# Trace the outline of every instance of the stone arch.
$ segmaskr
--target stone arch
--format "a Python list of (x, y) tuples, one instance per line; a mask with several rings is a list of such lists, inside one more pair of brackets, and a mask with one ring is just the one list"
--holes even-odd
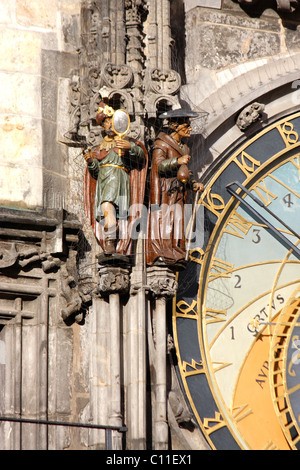
[[(251, 64), (244, 64), (222, 72), (223, 85), (221, 85), (207, 97), (195, 105), (208, 113), (201, 135), (193, 139), (193, 152), (197, 154), (195, 168), (199, 177), (208, 178), (214, 166), (229, 152), (258, 131), (283, 116), (299, 110), (300, 106), (300, 54), (288, 55), (266, 61), (255, 61)], [(255, 102), (259, 102), (265, 105), (264, 116), (263, 120), (254, 124), (243, 133), (236, 125), (236, 118), (244, 108)], [(184, 93), (191, 95), (188, 86)]]

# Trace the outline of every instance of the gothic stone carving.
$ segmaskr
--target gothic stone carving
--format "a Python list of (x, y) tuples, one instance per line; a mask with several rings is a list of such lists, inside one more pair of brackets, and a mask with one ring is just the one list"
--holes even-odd
[(237, 119), (236, 124), (240, 130), (244, 131), (252, 125), (252, 124), (260, 119), (265, 108), (266, 107), (262, 104), (256, 102), (246, 107), (239, 115)]
[(38, 247), (26, 248), (16, 247), (16, 243), (12, 242), (9, 247), (5, 244), (0, 246), (0, 270), (2, 270), (14, 266), (18, 266), (23, 269), (29, 265), (37, 262), (41, 262), (41, 265), (44, 272), (47, 272), (54, 268), (59, 267), (61, 263), (60, 259), (52, 256), (50, 253), (45, 253)]
[(147, 269), (147, 283), (152, 294), (154, 298), (164, 297), (167, 298), (171, 298), (175, 295), (177, 287), (177, 283), (175, 280), (175, 276), (174, 272), (167, 268), (157, 267), (151, 267)]
[(128, 269), (119, 267), (109, 266), (103, 266), (99, 265), (99, 275), (98, 290), (99, 294), (104, 296), (117, 293), (121, 294), (125, 294), (129, 292), (130, 280), (130, 274)]
[(154, 68), (146, 73), (145, 78), (146, 89), (153, 92), (157, 94), (170, 94), (172, 95), (178, 92), (181, 84), (181, 79), (179, 74), (173, 70), (164, 71), (157, 69), (159, 68)]
[(91, 278), (80, 279), (76, 283), (75, 277), (70, 273), (70, 269), (68, 265), (63, 265), (60, 271), (61, 287), (61, 296), (65, 302), (64, 308), (62, 308), (61, 313), (63, 320), (68, 323), (72, 317), (74, 318), (77, 323), (82, 323), (87, 312), (87, 309), (91, 302), (93, 293), (95, 289), (94, 283), (93, 283)]
[(169, 103), (173, 109), (180, 106), (177, 94), (181, 85), (181, 79), (179, 74), (173, 70), (163, 71), (156, 68), (148, 71), (145, 75), (145, 96), (144, 100), (146, 109), (149, 117), (156, 117), (158, 104), (162, 101)]
[(108, 63), (104, 67), (101, 76), (104, 84), (113, 89), (121, 89), (130, 87), (133, 79), (133, 73), (130, 67), (124, 64), (120, 66)]
[[(78, 275), (76, 262), (78, 235), (80, 225), (71, 215), (58, 211), (52, 214), (44, 212), (40, 214), (20, 211), (6, 210), (0, 216), (2, 227), (2, 234), (6, 240), (0, 240), (0, 275), (9, 278), (13, 275), (19, 278), (32, 271), (37, 273), (38, 278), (43, 279), (45, 274), (53, 276), (52, 280), (60, 280), (60, 288), (50, 294), (54, 297), (62, 297), (61, 312), (63, 319), (69, 321), (71, 316), (80, 314), (91, 298), (87, 290), (88, 284), (85, 279), (81, 282), (74, 282)], [(82, 314), (80, 320), (78, 316), (74, 321), (82, 321)], [(23, 228), (25, 223), (27, 228)]]

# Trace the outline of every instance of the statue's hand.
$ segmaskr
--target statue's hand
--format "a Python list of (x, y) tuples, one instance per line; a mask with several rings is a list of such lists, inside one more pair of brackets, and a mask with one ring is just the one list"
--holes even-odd
[(131, 148), (131, 143), (127, 140), (119, 138), (115, 138), (116, 148), (117, 148), (122, 151), (122, 153), (126, 150), (130, 150)]
[(93, 162), (93, 158), (91, 154), (91, 149), (89, 148), (88, 147), (87, 152), (84, 152), (83, 150), (83, 156), (85, 160), (87, 163), (91, 163)]
[(178, 158), (177, 161), (178, 165), (184, 165), (188, 164), (189, 160), (190, 162), (191, 156), (189, 155), (185, 155), (183, 156)]

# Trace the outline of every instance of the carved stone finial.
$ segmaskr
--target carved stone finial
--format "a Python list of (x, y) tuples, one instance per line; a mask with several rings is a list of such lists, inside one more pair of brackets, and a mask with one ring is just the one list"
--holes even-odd
[(246, 107), (239, 115), (237, 119), (236, 124), (240, 130), (244, 131), (245, 130), (251, 126), (252, 124), (260, 119), (265, 108), (266, 107), (262, 104), (256, 102)]

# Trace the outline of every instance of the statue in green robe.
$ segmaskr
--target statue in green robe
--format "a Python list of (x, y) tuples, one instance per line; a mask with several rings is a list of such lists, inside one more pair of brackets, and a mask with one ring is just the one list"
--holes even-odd
[[(115, 253), (130, 255), (132, 245), (130, 235), (129, 219), (131, 204), (143, 204), (146, 175), (147, 159), (146, 150), (141, 143), (118, 137), (113, 131), (112, 124), (113, 109), (104, 105), (99, 110), (96, 117), (97, 121), (104, 129), (105, 135), (102, 141), (94, 151), (88, 150), (84, 155), (87, 165), (87, 171), (85, 179), (85, 201), (86, 213), (90, 217), (95, 233), (106, 255), (111, 255)], [(125, 232), (123, 226), (122, 235), (120, 239), (120, 220), (125, 221)]]

